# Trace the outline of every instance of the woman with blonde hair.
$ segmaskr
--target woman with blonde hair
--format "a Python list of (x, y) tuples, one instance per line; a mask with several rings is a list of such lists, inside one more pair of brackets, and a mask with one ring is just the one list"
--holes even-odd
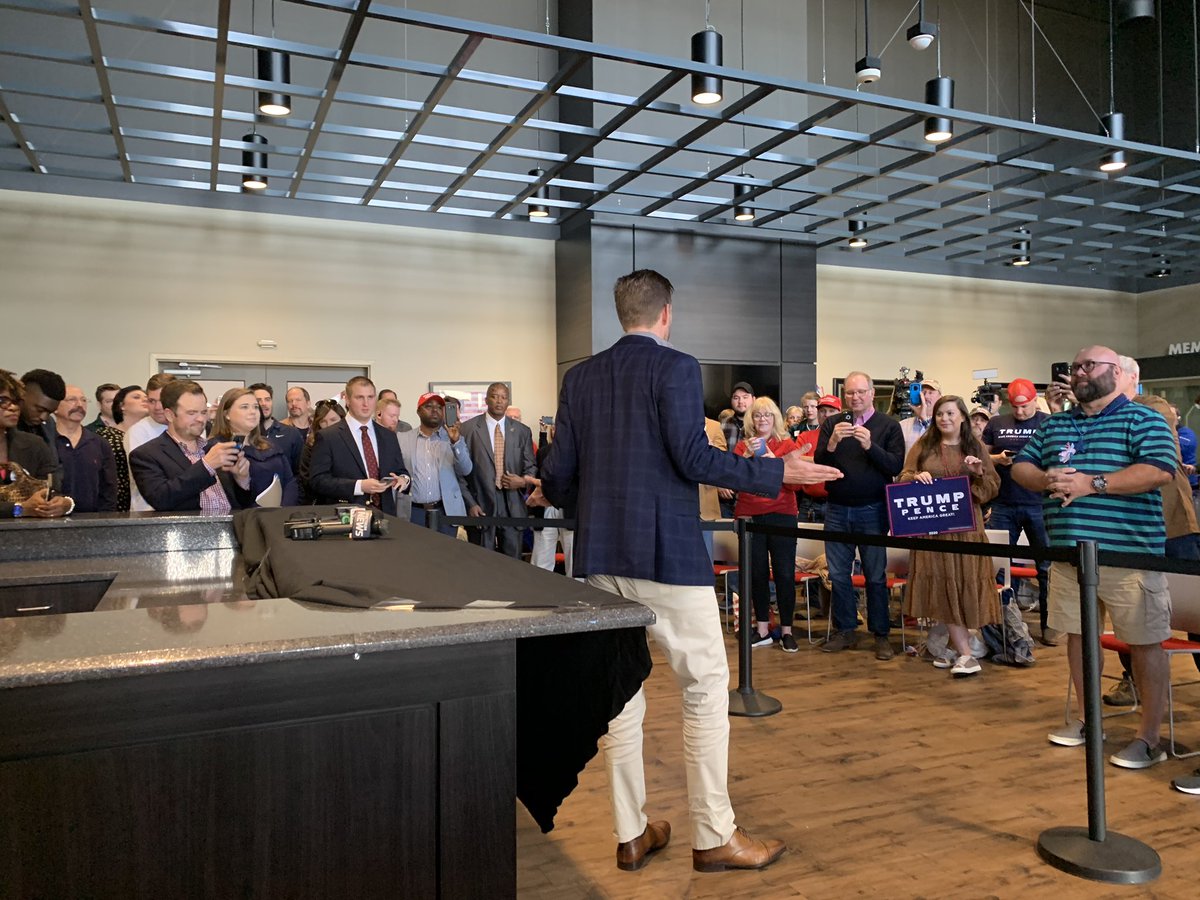
[[(797, 652), (798, 646), (792, 633), (792, 622), (795, 610), (795, 569), (796, 537), (752, 533), (750, 566), (751, 584), (758, 634), (752, 645), (757, 648), (772, 644), (769, 627), (770, 580), (773, 572), (781, 629), (780, 648), (789, 653)], [(773, 400), (765, 396), (758, 396), (744, 415), (744, 433), (750, 437), (737, 443), (734, 452), (746, 456), (782, 457), (799, 449), (786, 432), (784, 417)], [(739, 491), (734, 512), (735, 517), (748, 519), (750, 523), (795, 529), (797, 521), (796, 485), (785, 485), (776, 497), (768, 498)]]
[[(913, 617), (934, 619), (947, 625), (956, 659), (935, 658), (934, 666), (950, 669), (955, 677), (976, 675), (981, 667), (971, 654), (968, 631), (1002, 620), (991, 560), (986, 557), (913, 550), (911, 556), (905, 612)], [(966, 475), (969, 479), (974, 529), (938, 535), (939, 539), (988, 544), (981, 505), (996, 497), (1000, 481), (989, 454), (973, 432), (965, 403), (958, 396), (946, 395), (938, 399), (933, 408), (933, 426), (925, 431), (908, 453), (898, 481), (932, 484), (935, 479)]]
[(254, 392), (248, 388), (232, 388), (223, 395), (214, 419), (209, 444), (232, 441), (236, 442), (249, 465), (249, 493), (256, 498), (278, 477), (282, 491), (280, 506), (293, 506), (299, 503), (299, 488), (285, 450), (270, 443), (261, 432), (261, 413)]

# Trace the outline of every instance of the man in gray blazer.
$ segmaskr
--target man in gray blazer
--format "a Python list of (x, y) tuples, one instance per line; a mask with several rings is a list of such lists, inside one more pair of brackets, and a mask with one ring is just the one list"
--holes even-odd
[[(417, 405), (419, 428), (396, 433), (403, 457), (412, 479), (410, 522), (425, 527), (429, 510), (436, 510), (448, 516), (465, 516), (467, 512), (463, 494), (466, 490), (465, 477), (472, 473), (473, 463), (458, 425), (443, 427), (445, 399), (433, 392), (420, 396)], [(441, 523), (438, 529), (444, 534), (454, 537), (458, 528)]]
[[(469, 516), (523, 517), (527, 514), (524, 498), (525, 489), (533, 486), (526, 479), (537, 475), (533, 447), (532, 433), (528, 427), (506, 416), (510, 401), (509, 387), (501, 381), (490, 385), (486, 397), (487, 412), (463, 423), (462, 432), (470, 452), (473, 468), (468, 480), (468, 491), (465, 496)], [(492, 548), (516, 558), (521, 556), (520, 530), (515, 528), (472, 528), (467, 531), (471, 542)], [(498, 445), (503, 450), (498, 462), (495, 450)]]

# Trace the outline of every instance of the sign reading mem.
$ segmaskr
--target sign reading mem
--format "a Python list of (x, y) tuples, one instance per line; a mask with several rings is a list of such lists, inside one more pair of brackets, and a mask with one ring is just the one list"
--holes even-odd
[(932, 484), (912, 482), (890, 484), (886, 486), (889, 521), (893, 536), (906, 537), (974, 530), (973, 504), (968, 477), (958, 476), (935, 480)]

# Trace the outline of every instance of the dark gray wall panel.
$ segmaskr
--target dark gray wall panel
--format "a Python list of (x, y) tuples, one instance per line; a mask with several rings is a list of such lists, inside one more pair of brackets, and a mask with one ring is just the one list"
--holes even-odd
[(638, 268), (655, 268), (671, 280), (676, 290), (672, 344), (701, 359), (716, 361), (778, 362), (780, 346), (780, 302), (781, 296), (779, 243), (730, 239), (691, 234), (639, 230), (634, 239)]
[[(617, 317), (613, 300), (613, 285), (618, 278), (632, 271), (635, 267), (634, 241), (636, 232), (630, 228), (599, 227), (593, 225), (591, 229), (592, 243), (592, 353), (600, 352), (610, 346), (621, 337), (623, 331)], [(565, 358), (560, 354), (560, 362)]]
[(555, 262), (556, 282), (556, 333), (557, 361), (586, 357), (592, 353), (592, 323), (591, 240), (588, 227), (584, 226), (562, 236), (556, 244)]
[(799, 405), (799, 400), (804, 393), (814, 390), (816, 386), (816, 367), (814, 363), (800, 363), (784, 362), (781, 367), (781, 388), (779, 401), (782, 411), (791, 405)]
[(816, 254), (814, 248), (785, 242), (780, 244), (782, 277), (781, 360), (788, 362), (816, 363), (816, 277), (815, 266)]

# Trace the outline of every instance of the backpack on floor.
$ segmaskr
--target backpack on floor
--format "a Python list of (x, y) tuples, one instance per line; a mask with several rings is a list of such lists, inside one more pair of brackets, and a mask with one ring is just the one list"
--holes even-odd
[(1008, 602), (1002, 606), (1003, 625), (990, 624), (983, 627), (980, 632), (981, 636), (991, 653), (991, 658), (994, 662), (1017, 666), (1029, 666), (1035, 663), (1032, 637), (1015, 602)]

